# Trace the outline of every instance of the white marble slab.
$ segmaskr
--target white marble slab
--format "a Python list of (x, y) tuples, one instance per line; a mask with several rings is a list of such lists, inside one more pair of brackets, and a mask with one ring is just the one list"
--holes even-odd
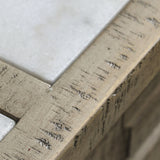
[(56, 78), (73, 62), (77, 56), (81, 53), (120, 10), (130, 0), (42, 0), (44, 1), (36, 0), (0, 0), (0, 58), (7, 61), (44, 80), (48, 82), (53, 83)]
[(15, 122), (11, 119), (1, 114), (0, 115), (0, 141), (4, 138), (15, 125)]

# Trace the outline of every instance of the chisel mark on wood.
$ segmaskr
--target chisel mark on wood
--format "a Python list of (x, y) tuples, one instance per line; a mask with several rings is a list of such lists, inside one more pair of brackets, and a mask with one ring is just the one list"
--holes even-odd
[(123, 99), (121, 95), (118, 97), (117, 98), (114, 105), (115, 107), (115, 115), (117, 112), (118, 114), (121, 106), (121, 103)]
[(78, 87), (78, 84), (73, 82), (71, 84)]
[(41, 153), (43, 153), (34, 147), (29, 147), (32, 149), (36, 152), (40, 154)]
[(134, 47), (135, 46), (132, 42), (128, 40), (128, 42), (127, 42), (130, 46)]
[(72, 106), (72, 108), (73, 108), (79, 112), (81, 111), (78, 107)]
[(135, 1), (146, 8), (148, 7), (149, 8), (153, 8), (151, 9), (157, 10), (157, 8), (156, 8), (150, 4), (146, 2), (142, 1)]
[(84, 73), (89, 75), (89, 72), (85, 71), (86, 70), (81, 69), (82, 73), (83, 71)]
[(1, 78), (3, 76), (4, 76), (8, 69), (7, 66), (3, 66), (0, 71)]
[(91, 86), (91, 89), (94, 91), (98, 90), (96, 88)]
[(63, 142), (64, 138), (61, 134), (54, 133), (46, 130), (44, 129), (40, 129), (49, 136), (55, 139), (56, 140), (61, 141), (59, 142)]
[(64, 123), (59, 120), (58, 122), (52, 121), (49, 122), (54, 125), (55, 129), (58, 131), (63, 130), (67, 130), (65, 131), (71, 132), (72, 130), (71, 126), (68, 125)]
[(110, 103), (110, 99), (107, 99), (106, 104), (106, 105), (105, 118), (109, 117), (108, 116)]
[(61, 113), (57, 111), (53, 109), (52, 108), (52, 112), (56, 113), (58, 115)]
[(96, 68), (102, 71), (106, 74), (110, 74), (108, 73), (110, 72), (100, 67), (98, 67)]
[(10, 82), (18, 77), (18, 74), (13, 74), (13, 76), (11, 76), (8, 82), (7, 83), (7, 84), (12, 83)]
[(127, 61), (128, 60), (128, 56), (123, 54), (120, 55), (120, 56), (122, 59)]
[(115, 63), (107, 60), (104, 61), (112, 68), (119, 70), (121, 67)]
[(119, 34), (123, 36), (124, 36), (126, 35), (122, 32), (114, 28), (113, 30)]
[(70, 113), (64, 109), (65, 108), (57, 104), (53, 103), (52, 104), (61, 110), (65, 113), (69, 115), (70, 115)]
[(87, 132), (88, 126), (86, 125), (82, 128), (82, 132), (85, 133)]
[(148, 17), (147, 19), (150, 23), (151, 21), (151, 25), (152, 23), (156, 29), (157, 28), (160, 26), (160, 21), (159, 21), (155, 18)]
[(138, 37), (143, 39), (144, 37), (145, 39), (145, 35), (142, 33), (137, 33), (133, 31), (130, 31), (132, 34), (137, 36)]
[(111, 38), (119, 40), (121, 40), (119, 36), (113, 35), (112, 33), (108, 32), (108, 35), (112, 37)]
[(41, 146), (47, 148), (45, 149), (51, 150), (51, 145), (47, 139), (41, 138), (35, 138)]
[(77, 135), (76, 137), (75, 135), (74, 146), (76, 149), (78, 141), (79, 140), (79, 136)]
[(143, 23), (135, 16), (127, 12), (124, 12), (119, 14), (126, 18), (132, 21), (134, 21), (141, 25), (144, 25), (144, 23)]
[(112, 25), (118, 28), (122, 28), (120, 25), (114, 22), (113, 21)]
[(120, 84), (120, 86), (116, 88), (116, 89), (112, 95), (112, 96), (116, 96), (120, 91), (121, 93), (122, 88), (124, 84)]
[(73, 94), (74, 96), (74, 93), (70, 90), (66, 88), (62, 87), (62, 89), (69, 93)]
[(92, 95), (78, 89), (77, 89), (71, 85), (72, 86), (70, 86), (72, 90), (73, 90), (78, 94), (79, 94), (82, 99), (87, 100), (93, 99), (93, 100), (97, 101), (97, 99), (92, 96)]
[(51, 95), (52, 99), (57, 100), (58, 98), (57, 97), (52, 95), (52, 97)]
[(123, 47), (126, 49), (134, 53), (135, 53), (135, 50), (133, 48), (126, 46), (128, 47)]
[(96, 73), (94, 74), (97, 76), (99, 80), (104, 81), (106, 78), (100, 74)]

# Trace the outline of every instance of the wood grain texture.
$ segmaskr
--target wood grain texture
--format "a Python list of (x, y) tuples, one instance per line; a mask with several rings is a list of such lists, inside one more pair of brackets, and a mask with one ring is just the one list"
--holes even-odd
[(121, 118), (116, 125), (113, 126), (110, 131), (106, 134), (102, 140), (96, 147), (93, 151), (89, 153), (89, 154), (85, 160), (124, 160), (127, 158), (128, 136), (129, 135), (127, 130), (124, 129), (123, 122), (123, 118)]
[(131, 140), (130, 145), (131, 143), (130, 150), (130, 156), (134, 155), (139, 149), (139, 148), (145, 141), (154, 129), (160, 122), (160, 97), (159, 99), (160, 91), (160, 74), (158, 74), (155, 78), (143, 92), (141, 96), (136, 100), (130, 108), (125, 114), (125, 127), (130, 128), (131, 132)]
[[(160, 121), (159, 114), (160, 116), (160, 101), (159, 97), (160, 91), (160, 72), (149, 84), (144, 90), (141, 94), (124, 114), (121, 119), (119, 119), (115, 126), (110, 129), (110, 130), (92, 152), (90, 152), (86, 159), (87, 160), (123, 160), (133, 156), (134, 157), (135, 160), (140, 160), (144, 159), (151, 160), (155, 160), (159, 158), (159, 138), (153, 136), (154, 130), (157, 130), (158, 125)], [(147, 142), (150, 136), (151, 143), (146, 146), (146, 140)], [(141, 153), (141, 157), (138, 158), (133, 155), (139, 154), (137, 153)], [(152, 141), (152, 137), (156, 141)], [(142, 151), (143, 148), (143, 153)]]
[(159, 141), (157, 143), (147, 155), (145, 158), (145, 160), (159, 160), (160, 158), (160, 150), (159, 152), (160, 148), (160, 138)]
[(23, 116), (27, 110), (29, 110), (36, 102), (37, 104), (37, 99), (46, 91), (44, 90), (50, 86), (50, 85), (47, 84), (37, 79), (36, 79), (29, 75), (5, 63), (1, 61), (0, 64), (0, 112), (4, 112), (9, 113), (15, 117), (19, 118), (23, 117)]
[(158, 160), (160, 157), (159, 149), (160, 145), (160, 122), (153, 130), (150, 135), (149, 135), (145, 141), (139, 148), (136, 153), (127, 160)]
[[(12, 131), (0, 144), (0, 159), (21, 160), (19, 159), (28, 160), (83, 160), (117, 121), (130, 105), (153, 78), (160, 69), (160, 19), (159, 0), (134, 0), (129, 4), (92, 44), (72, 65), (56, 82), (52, 87), (41, 82), (9, 66), (9, 70), (13, 69), (16, 73), (20, 72), (18, 76), (11, 83), (5, 84), (8, 78), (1, 78), (0, 86), (6, 85), (7, 90), (3, 89), (5, 94), (0, 98), (3, 110), (21, 118), (17, 125)], [(17, 85), (18, 81), (25, 79), (21, 85)], [(12, 102), (15, 103), (15, 109), (9, 99), (12, 97)], [(1, 68), (6, 64), (2, 63)], [(9, 75), (13, 75), (11, 70)], [(20, 107), (16, 108), (18, 103)]]

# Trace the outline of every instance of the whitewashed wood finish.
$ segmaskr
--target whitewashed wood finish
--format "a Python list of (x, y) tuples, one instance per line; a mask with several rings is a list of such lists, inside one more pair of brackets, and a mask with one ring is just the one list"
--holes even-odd
[(133, 0), (117, 17), (86, 50), (65, 72), (56, 82), (52, 87), (4, 63), (1, 63), (0, 94), (0, 107), (7, 112), (16, 114), (21, 118), (19, 122), (0, 144), (0, 158), (15, 160), (21, 159), (28, 160), (64, 160), (83, 160), (87, 155), (97, 144), (121, 116), (135, 99), (154, 77), (160, 69), (160, 22), (159, 0)]
[(106, 134), (102, 140), (96, 147), (93, 151), (89, 153), (89, 154), (85, 160), (126, 160), (127, 156), (127, 153), (126, 153), (128, 145), (127, 138), (127, 134), (123, 125), (123, 118), (121, 118), (115, 126), (113, 126), (111, 130)]
[[(125, 127), (129, 129), (130, 129), (131, 133), (130, 145), (129, 150), (130, 148), (129, 154), (131, 157), (135, 155), (134, 154), (140, 150), (141, 146), (145, 145), (145, 141), (147, 141), (147, 138), (150, 137), (150, 136), (155, 129), (156, 131), (160, 122), (160, 97), (159, 99), (160, 91), (160, 74), (158, 74), (155, 78), (143, 92), (143, 94), (136, 99), (136, 100), (132, 105), (129, 110), (125, 113), (124, 126)], [(150, 143), (150, 145), (146, 147), (149, 147), (151, 151), (153, 147), (155, 145), (153, 140), (153, 146)], [(147, 152), (143, 154), (145, 155), (149, 154)], [(159, 136), (159, 138), (157, 137), (159, 140), (160, 138)]]
[(132, 160), (128, 158), (131, 157), (135, 160), (159, 160), (160, 156), (159, 150), (160, 142), (159, 125), (160, 119), (159, 114), (160, 116), (160, 101), (159, 97), (160, 91), (160, 74), (158, 74), (149, 84), (142, 93), (135, 101), (130, 107), (118, 121), (118, 123), (114, 126), (112, 128), (94, 150), (89, 154), (85, 160)]
[[(153, 159), (156, 160), (160, 158), (160, 157), (157, 157), (157, 155), (160, 155), (156, 148), (158, 144), (158, 148), (160, 145), (159, 146), (160, 140), (160, 122), (153, 130), (152, 132), (146, 140), (140, 147), (135, 154), (136, 155), (134, 155), (129, 159), (127, 160), (151, 160), (149, 159), (151, 158), (155, 158)], [(156, 149), (157, 153), (154, 155), (152, 155), (152, 151), (154, 154), (154, 149)], [(150, 156), (151, 154), (151, 157), (149, 158), (148, 156)]]
[(44, 80), (45, 81), (53, 84), (53, 83), (57, 78), (86, 48), (93, 40), (124, 6), (129, 0), (67, 0), (45, 0), (41, 1), (37, 0), (0, 0), (0, 57), (5, 60)]

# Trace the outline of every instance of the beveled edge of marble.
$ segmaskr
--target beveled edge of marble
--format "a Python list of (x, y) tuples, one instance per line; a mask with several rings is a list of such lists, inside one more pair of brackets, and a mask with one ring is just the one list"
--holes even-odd
[[(2, 126), (0, 126), (0, 141), (3, 140), (4, 137), (12, 130), (16, 123), (15, 122), (15, 121), (8, 117), (0, 113), (0, 123)], [(2, 125), (4, 124), (5, 126)]]

